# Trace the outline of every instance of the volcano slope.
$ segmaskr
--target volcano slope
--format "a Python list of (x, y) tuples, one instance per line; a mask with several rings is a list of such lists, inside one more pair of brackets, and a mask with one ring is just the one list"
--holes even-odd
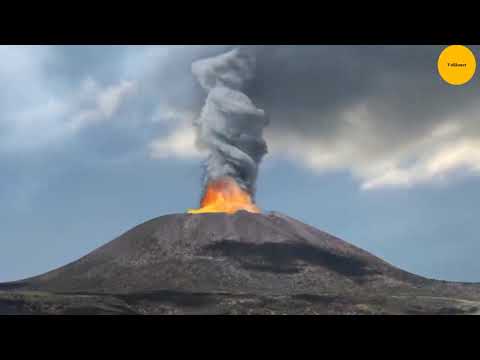
[(221, 214), (176, 214), (159, 217), (138, 226), (73, 263), (39, 276), (20, 281), (0, 284), (0, 314), (475, 314), (480, 313), (480, 284), (457, 283), (428, 279), (403, 271), (360, 249), (326, 233), (279, 213), (254, 214), (242, 211), (233, 215)]

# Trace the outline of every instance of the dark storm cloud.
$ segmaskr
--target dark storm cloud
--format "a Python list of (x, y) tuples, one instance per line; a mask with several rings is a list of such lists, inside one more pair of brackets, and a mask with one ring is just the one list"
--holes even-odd
[(475, 81), (462, 87), (446, 86), (437, 74), (436, 62), (442, 47), (438, 46), (267, 46), (260, 53), (258, 63), (258, 72), (251, 94), (265, 108), (270, 110), (273, 128), (297, 131), (314, 136), (327, 137), (334, 134), (339, 125), (339, 115), (345, 110), (357, 104), (366, 103), (380, 125), (387, 131), (396, 130), (395, 140), (429, 127), (431, 123), (460, 110), (478, 99), (479, 82)]
[[(271, 124), (267, 131), (274, 152), (284, 152), (318, 170), (326, 168), (350, 169), (365, 180), (371, 177), (381, 177), (387, 168), (395, 172), (389, 175), (392, 184), (398, 181), (408, 185), (418, 178), (431, 178), (432, 162), (439, 163), (441, 159), (427, 159), (428, 153), (436, 151), (443, 144), (429, 139), (440, 127), (456, 121), (457, 139), (463, 139), (466, 135), (479, 137), (478, 114), (476, 107), (480, 99), (480, 83), (477, 76), (468, 84), (461, 86), (450, 86), (442, 81), (437, 72), (437, 59), (444, 46), (282, 46), (272, 45), (259, 48), (257, 73), (249, 93), (256, 103), (269, 114)], [(466, 152), (476, 157), (478, 149), (475, 144), (468, 143)], [(472, 46), (472, 50), (478, 54), (478, 47)], [(448, 149), (442, 148), (443, 153), (448, 153)], [(464, 158), (458, 165), (465, 165)]]

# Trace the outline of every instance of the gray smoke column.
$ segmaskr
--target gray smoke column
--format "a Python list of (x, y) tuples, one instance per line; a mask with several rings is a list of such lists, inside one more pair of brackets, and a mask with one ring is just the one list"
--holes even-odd
[(252, 48), (241, 47), (215, 57), (199, 60), (192, 64), (192, 72), (203, 88), (207, 93), (206, 101), (200, 115), (194, 124), (197, 131), (197, 145), (208, 151), (205, 179), (207, 183), (223, 177), (233, 177), (239, 185), (253, 196), (255, 192), (255, 184), (261, 159), (267, 152), (267, 147), (263, 137), (263, 130), (268, 122), (263, 110), (256, 107), (252, 101), (244, 92), (249, 81), (253, 79), (255, 71), (255, 54)]

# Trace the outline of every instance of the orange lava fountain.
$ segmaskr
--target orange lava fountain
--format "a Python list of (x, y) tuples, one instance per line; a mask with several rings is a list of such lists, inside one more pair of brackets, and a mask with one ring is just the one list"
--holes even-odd
[(227, 213), (232, 214), (240, 210), (243, 210), (254, 213), (260, 213), (260, 210), (253, 202), (250, 195), (240, 187), (234, 179), (229, 177), (225, 177), (208, 183), (208, 184), (201, 202), (201, 207), (198, 209), (189, 209), (188, 213), (192, 214), (209, 213)]

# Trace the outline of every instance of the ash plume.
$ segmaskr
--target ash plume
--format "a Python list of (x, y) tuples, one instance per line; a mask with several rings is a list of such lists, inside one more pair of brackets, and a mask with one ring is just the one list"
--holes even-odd
[(205, 183), (227, 176), (234, 178), (239, 185), (253, 196), (255, 192), (255, 184), (261, 159), (267, 152), (267, 146), (263, 138), (263, 130), (268, 121), (263, 110), (256, 107), (252, 101), (244, 92), (248, 83), (254, 77), (256, 61), (253, 48), (240, 47), (215, 57), (195, 61), (192, 65), (192, 72), (208, 95), (199, 117), (194, 122), (197, 132), (197, 146), (207, 150), (208, 154), (205, 166)]

